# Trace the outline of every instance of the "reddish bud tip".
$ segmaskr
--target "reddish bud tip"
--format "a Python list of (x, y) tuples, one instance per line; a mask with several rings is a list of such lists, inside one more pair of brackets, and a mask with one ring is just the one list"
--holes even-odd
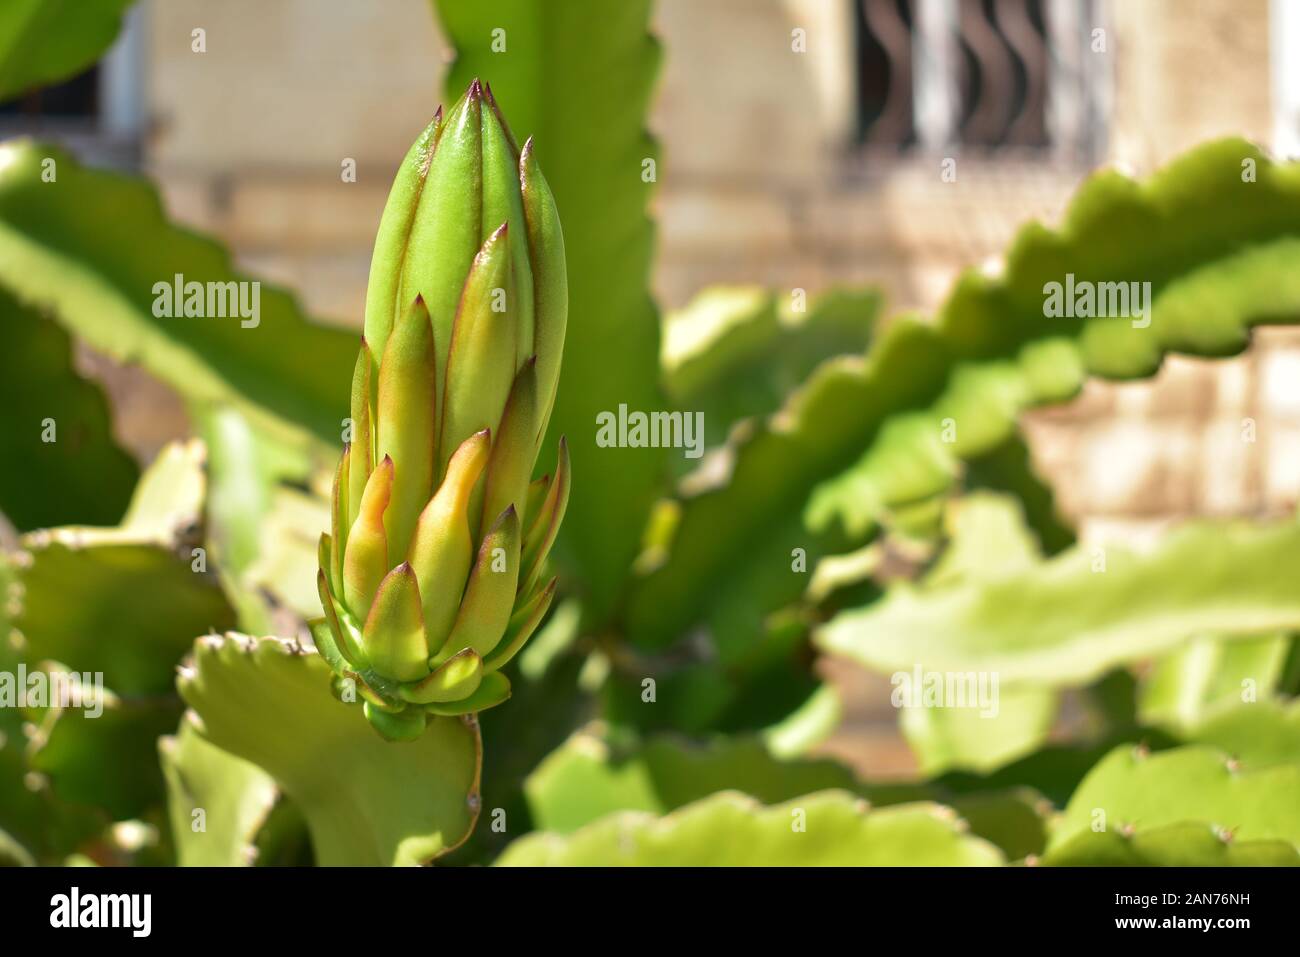
[(475, 77), (470, 86), (468, 91), (468, 95), (471, 100), (481, 98), (483, 93), (481, 84), (479, 78)]
[(504, 238), (508, 233), (508, 221), (504, 222), (492, 233), (490, 238), (493, 240)]

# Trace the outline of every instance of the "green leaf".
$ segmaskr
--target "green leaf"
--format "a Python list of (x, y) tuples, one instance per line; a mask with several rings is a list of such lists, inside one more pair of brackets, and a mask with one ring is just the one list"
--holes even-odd
[(54, 660), (78, 672), (102, 672), (104, 685), (124, 698), (170, 694), (176, 665), (197, 634), (234, 625), (234, 613), (214, 576), (194, 570), (190, 546), (199, 523), (204, 489), (201, 444), (168, 446), (141, 480), (122, 526), (111, 528), (67, 527), (30, 533), (20, 540), (25, 553), (18, 575), (23, 597), (13, 623), (24, 639), (23, 657), (32, 662)]
[(1029, 569), (1041, 560), (1040, 546), (1027, 526), (1023, 509), (1015, 497), (987, 492), (973, 492), (951, 503), (945, 515), (949, 538), (946, 547), (924, 578), (926, 589), (936, 589), (966, 582), (986, 582)]
[(35, 660), (55, 659), (81, 671), (102, 671), (108, 686), (121, 694), (156, 693), (169, 687), (175, 665), (195, 635), (233, 624), (234, 615), (214, 580), (191, 572), (189, 565), (153, 544), (105, 544), (87, 548), (57, 541), (32, 549), (33, 565), (22, 574), (27, 593), (17, 624), (27, 641), (28, 655)]
[(306, 821), (297, 807), (281, 795), (259, 828), (250, 856), (257, 867), (302, 866), (315, 866), (311, 845), (311, 840)]
[(761, 730), (760, 736), (767, 749), (777, 758), (788, 759), (805, 755), (814, 747), (824, 742), (840, 724), (843, 716), (844, 704), (839, 690), (833, 684), (823, 683), (805, 702), (780, 720)]
[(878, 807), (930, 799), (942, 800), (968, 822), (971, 832), (1003, 848), (1013, 860), (1041, 851), (1044, 841), (1046, 812), (1051, 808), (1038, 793), (1024, 788), (954, 797), (952, 801), (941, 791), (909, 784), (875, 784), (859, 781), (849, 769), (826, 759), (792, 759), (776, 756), (755, 737), (719, 737), (697, 744), (667, 734), (642, 740), (596, 727), (578, 732), (538, 766), (525, 785), (533, 822), (538, 829), (567, 834), (617, 811), (641, 811), (661, 816), (722, 790), (739, 790), (765, 803), (787, 801), (814, 790), (849, 790)]
[(831, 790), (809, 795), (769, 808), (739, 793), (723, 791), (662, 818), (640, 812), (621, 812), (602, 819), (567, 836), (545, 833), (526, 836), (510, 845), (497, 863), (504, 866), (995, 866), (1003, 863), (1003, 854), (990, 843), (967, 834), (954, 813), (938, 804), (921, 803), (874, 809), (852, 794)]
[(245, 866), (256, 861), (256, 838), (280, 796), (273, 779), (257, 766), (220, 749), (199, 735), (191, 722), (182, 722), (178, 734), (160, 739), (158, 750), (167, 785), (170, 823), (179, 866)]
[[(1247, 325), (1294, 317), (1300, 283), (1293, 270), (1268, 268), (1270, 283), (1261, 288), (1258, 276), (1231, 276), (1246, 261), (1263, 265), (1275, 250), (1281, 266), (1293, 260), (1300, 212), (1300, 164), (1276, 164), (1256, 146), (1238, 138), (1226, 138), (1194, 148), (1140, 184), (1111, 169), (1094, 174), (1077, 192), (1057, 232), (1033, 223), (1022, 230), (1009, 251), (1003, 276), (993, 277), (974, 271), (965, 274), (939, 313), (944, 331), (972, 355), (1000, 354), (1044, 334), (1081, 333), (1088, 369), (1102, 375), (1122, 377), (1152, 374), (1164, 348), (1215, 356), (1235, 353), (1247, 344)], [(1063, 281), (1068, 271), (1079, 281), (1150, 281), (1157, 297), (1173, 292), (1175, 299), (1154, 302), (1150, 327), (1138, 328), (1124, 318), (1105, 320), (1053, 318), (1044, 315), (1045, 284)], [(1257, 168), (1254, 182), (1242, 176), (1247, 160)]]
[[(903, 403), (930, 374), (919, 351), (910, 375), (874, 392), (862, 388), (865, 359), (833, 358), (818, 369), (804, 388), (794, 394), (776, 417), (744, 430), (735, 445), (730, 482), (685, 497), (667, 560), (634, 584), (626, 614), (628, 636), (642, 648), (664, 649), (707, 613), (711, 603), (720, 597), (739, 594), (734, 582), (742, 580), (756, 551), (765, 553), (768, 567), (783, 553), (787, 570), (793, 549), (805, 549), (810, 569), (824, 555), (848, 550), (849, 539), (809, 533), (798, 514), (817, 479), (847, 467), (863, 443), (858, 418), (887, 404)], [(789, 574), (769, 581), (777, 591), (755, 607), (755, 615), (797, 600), (806, 584), (803, 576)], [(899, 354), (880, 369), (898, 370), (912, 358)], [(876, 352), (889, 354), (888, 343), (901, 341), (891, 329)], [(919, 336), (933, 335), (917, 326)]]
[(1129, 825), (1141, 830), (1192, 821), (1204, 821), (1240, 841), (1279, 840), (1295, 845), (1300, 842), (1300, 807), (1295, 798), (1300, 792), (1300, 762), (1255, 769), (1240, 767), (1215, 748), (1190, 746), (1152, 754), (1141, 748), (1118, 747), (1096, 765), (1075, 791), (1048, 843), (1051, 852), (1077, 834), (1093, 830), (1094, 820), (1103, 824), (1106, 830), (1119, 831)]
[[(811, 668), (807, 617), (797, 612), (761, 617), (745, 591), (726, 596), (713, 610), (705, 628), (697, 632), (678, 650), (658, 656), (620, 658), (604, 689), (605, 715), (613, 722), (644, 730), (670, 730), (694, 735), (708, 732), (749, 733), (769, 728), (810, 703), (822, 686)], [(758, 562), (766, 575), (750, 578), (756, 585), (781, 573), (779, 564)], [(655, 698), (649, 702), (644, 699), (646, 678), (655, 681)]]
[(607, 740), (598, 730), (580, 731), (545, 759), (529, 777), (524, 788), (537, 829), (567, 834), (612, 812), (630, 810), (664, 814), (721, 790), (739, 790), (765, 803), (785, 801), (811, 792), (836, 788), (858, 792), (858, 783), (850, 770), (829, 760), (780, 761), (754, 738), (721, 738), (706, 746), (693, 746), (671, 737), (653, 737), (640, 744)]
[[(209, 451), (208, 474), (210, 487), (207, 509), (210, 540), (223, 566), (242, 571), (253, 565), (266, 550), (268, 536), (262, 528), (264, 519), (275, 511), (275, 500), (282, 484), (301, 486), (310, 482), (314, 472), (327, 473), (329, 477), (322, 484), (327, 488), (334, 471), (336, 450), (294, 433), (257, 426), (235, 407), (193, 404), (189, 414)], [(317, 531), (328, 526), (327, 520)]]
[(186, 718), (208, 742), (267, 771), (303, 814), (312, 838), (316, 861), (322, 865), (408, 865), (428, 862), (465, 841), (478, 817), (481, 750), (478, 727), (473, 718), (432, 718), (424, 735), (414, 742), (390, 744), (374, 733), (356, 706), (340, 703), (330, 693), (331, 670), (317, 653), (305, 651), (294, 642), (229, 634), (202, 638), (194, 644), (193, 663), (178, 679), (179, 692), (192, 710)]
[(1291, 640), (1285, 633), (1233, 640), (1201, 635), (1160, 660), (1143, 681), (1139, 696), (1139, 716), (1144, 724), (1158, 724), (1175, 729), (1195, 726), (1210, 713), (1224, 706), (1258, 700), (1272, 693), (1281, 677)]
[[(643, 161), (657, 157), (657, 149), (645, 130), (645, 119), (660, 58), (659, 46), (647, 30), (650, 0), (631, 0), (613, 5), (596, 0), (551, 4), (538, 0), (503, 0), (492, 5), (439, 1), (437, 11), (458, 57), (447, 79), (448, 102), (454, 101), (476, 75), (489, 82), (520, 143), (530, 135), (561, 214), (569, 273), (569, 313), (566, 347), (558, 395), (544, 449), (554, 449), (559, 436), (567, 434), (576, 483), (555, 553), (588, 592), (590, 615), (602, 619), (639, 548), (642, 531), (665, 472), (666, 450), (650, 448), (599, 448), (593, 440), (598, 412), (617, 412), (620, 404), (647, 413), (666, 408), (658, 386), (659, 327), (648, 287), (654, 234), (646, 210), (655, 185), (642, 181)], [(504, 30), (509, 52), (503, 55), (490, 48), (497, 29)]]
[(1022, 435), (1017, 433), (985, 454), (972, 457), (966, 462), (965, 485), (968, 490), (986, 490), (1013, 495), (1020, 503), (1028, 526), (1035, 533), (1042, 552), (1053, 556), (1076, 542), (1074, 531), (1058, 512), (1052, 488), (1037, 473), (1030, 459), (1030, 452)]
[(1300, 700), (1291, 700), (1284, 703), (1271, 700), (1232, 705), (1206, 714), (1198, 724), (1181, 732), (1184, 739), (1191, 743), (1213, 746), (1230, 755), (1244, 766), (1253, 768), (1288, 762), (1300, 762)]
[(999, 847), (1011, 861), (1018, 861), (1040, 853), (1045, 846), (1054, 809), (1049, 801), (1038, 792), (1028, 787), (1019, 787), (1001, 791), (956, 796), (947, 802), (969, 826), (971, 832)]
[[(22, 849), (22, 859), (57, 859), (66, 854), (84, 838), (103, 826), (103, 815), (83, 808), (70, 809), (46, 788), (39, 787), (27, 760), (28, 733), (33, 728), (24, 710), (16, 707), (0, 707), (0, 830)], [(15, 676), (22, 659), (8, 638), (12, 622), (9, 618), (11, 608), (20, 592), (14, 588), (15, 572), (4, 552), (0, 550), (0, 637), (0, 672)]]
[(241, 580), (246, 589), (262, 596), (273, 596), (275, 603), (289, 608), (305, 619), (321, 614), (319, 593), (315, 585), (315, 576), (318, 566), (318, 545), (321, 532), (329, 527), (329, 503), (324, 497), (280, 486), (273, 489), (270, 502), (260, 528), (258, 557), (245, 570)]
[[(154, 315), (164, 287), (172, 287), (178, 274), (187, 283), (250, 282), (234, 271), (228, 254), (213, 241), (174, 226), (166, 218), (155, 189), (143, 179), (87, 168), (57, 147), (21, 140), (0, 145), (0, 282), (22, 301), (49, 305), (53, 316), (92, 347), (121, 361), (138, 363), (190, 400), (230, 402), (260, 421), (308, 430), (324, 441), (336, 446), (348, 407), (348, 390), (356, 353), (356, 335), (312, 324), (288, 295), (266, 285), (257, 286), (259, 306), (256, 326), (226, 305), (227, 317)], [(55, 180), (43, 181), (43, 159), (54, 161)], [(250, 302), (255, 290), (249, 285), (244, 296)]]
[(998, 361), (954, 362), (943, 389), (926, 408), (891, 416), (855, 464), (813, 490), (806, 518), (813, 529), (840, 523), (853, 535), (864, 536), (888, 509), (945, 493), (956, 481), (968, 459), (987, 459), (1015, 435), (1018, 413), (1034, 405), (1073, 397), (1081, 385), (1084, 371), (1073, 344), (1057, 337), (1027, 345), (1018, 356)]
[(901, 730), (917, 758), (921, 773), (928, 777), (953, 769), (990, 771), (1034, 751), (1047, 737), (1058, 711), (1058, 695), (1050, 689), (1023, 685), (999, 688), (996, 697), (997, 707), (986, 712), (977, 706), (964, 708), (915, 706), (901, 709), (899, 717)]
[[(731, 467), (721, 479), (686, 496), (668, 559), (635, 584), (627, 606), (628, 631), (642, 647), (664, 648), (698, 622), (718, 595), (734, 592), (736, 571), (759, 542), (806, 548), (809, 563), (857, 544), (888, 505), (916, 502), (944, 491), (961, 475), (962, 461), (988, 455), (1012, 435), (1016, 417), (1023, 409), (1073, 396), (1086, 372), (1114, 376), (1151, 375), (1167, 350), (1217, 356), (1243, 349), (1251, 325), (1296, 319), (1300, 308), (1300, 164), (1277, 165), (1244, 140), (1224, 140), (1199, 147), (1140, 185), (1113, 173), (1098, 174), (1079, 191), (1057, 233), (1032, 223), (1019, 234), (1000, 278), (971, 271), (961, 279), (933, 328), (905, 318), (892, 322), (863, 360), (837, 358), (822, 365), (776, 415), (733, 438)], [(1153, 321), (1140, 330), (1125, 319), (1087, 320), (1045, 316), (1045, 284), (1063, 281), (1068, 272), (1082, 281), (1151, 281)], [(780, 608), (797, 597), (802, 583), (792, 576), (778, 587), (755, 595), (762, 611)], [(1256, 165), (1255, 181), (1242, 181), (1243, 162)], [(788, 516), (804, 512), (803, 528), (789, 526)]]
[(0, 102), (29, 89), (64, 80), (92, 65), (112, 43), (120, 30), (123, 13), (134, 0), (98, 0), (89, 4), (75, 0), (9, 0), (0, 10)]
[(1126, 727), (1114, 730), (1099, 740), (1076, 741), (1064, 744), (1049, 744), (1030, 754), (988, 773), (978, 774), (966, 771), (950, 771), (932, 782), (939, 795), (956, 795), (949, 803), (956, 804), (966, 797), (1027, 787), (1039, 792), (1055, 806), (1064, 806), (1084, 778), (1100, 760), (1117, 746), (1138, 746), (1153, 749), (1165, 749), (1177, 746), (1180, 742), (1161, 730)]
[[(914, 703), (899, 710), (900, 728), (916, 756), (922, 773), (929, 777), (951, 769), (989, 771), (1034, 751), (1047, 738), (1058, 709), (1058, 695), (1050, 689), (1026, 685), (1003, 687), (999, 684), (990, 703), (969, 702), (967, 707), (932, 707)], [(925, 575), (922, 588), (935, 592), (964, 583), (990, 582), (1029, 569), (1040, 561), (1039, 543), (1027, 525), (1021, 505), (1013, 496), (977, 491), (951, 503), (944, 518), (950, 527), (948, 545)], [(915, 683), (923, 675), (907, 675)]]
[[(275, 611), (286, 605), (305, 619), (322, 613), (315, 580), (320, 532), (330, 526), (328, 489), (335, 467), (323, 454), (327, 447), (303, 435), (258, 425), (232, 406), (211, 407), (195, 403), (189, 411), (208, 450), (207, 544), (228, 593), (238, 608), (240, 627), (250, 633), (275, 631)], [(302, 484), (313, 491), (301, 491)]]
[(1039, 863), (1045, 866), (1145, 866), (1180, 867), (1276, 866), (1300, 866), (1300, 856), (1295, 847), (1285, 841), (1271, 840), (1240, 841), (1224, 838), (1216, 827), (1203, 823), (1183, 823), (1141, 830), (1131, 834), (1112, 831), (1100, 832), (1085, 831), (1077, 834), (1044, 856)]
[(718, 286), (702, 290), (685, 307), (666, 315), (663, 357), (666, 390), (679, 408), (703, 413), (706, 443), (711, 447), (724, 439), (732, 426), (741, 419), (776, 412), (788, 392), (800, 384), (822, 360), (841, 354), (861, 354), (867, 349), (882, 301), (877, 290), (830, 290), (799, 310), (760, 288)]
[[(789, 574), (789, 555), (802, 548), (810, 568), (826, 556), (842, 553), (863, 543), (886, 508), (918, 502), (945, 493), (960, 473), (958, 461), (942, 439), (939, 423), (953, 413), (907, 415), (910, 409), (939, 401), (952, 374), (957, 403), (987, 387), (994, 392), (1020, 380), (1016, 363), (954, 375), (951, 349), (932, 328), (902, 318), (889, 327), (865, 359), (845, 357), (826, 361), (776, 415), (733, 437), (733, 463), (725, 483), (698, 489), (682, 501), (682, 513), (667, 561), (636, 583), (629, 601), (628, 628), (634, 640), (646, 647), (663, 647), (705, 613), (718, 596), (747, 592), (758, 615), (797, 600), (806, 583), (800, 575)], [(968, 448), (968, 455), (985, 454), (1003, 442), (1014, 421), (1004, 402), (996, 406), (999, 426), (958, 432), (982, 439)], [(787, 574), (779, 576), (775, 567), (761, 589), (746, 580), (756, 551), (761, 548), (771, 561), (783, 553)], [(827, 505), (842, 496), (853, 502), (860, 519), (847, 523), (834, 520), (838, 510)], [(864, 468), (848, 472), (865, 445), (875, 450)], [(841, 485), (814, 492), (823, 480), (842, 475)], [(1068, 362), (1062, 375), (1077, 385), (1078, 377)], [(1067, 395), (1073, 387), (1060, 386), (1052, 394)], [(1061, 352), (1057, 344), (1048, 344), (1047, 352)]]
[(28, 745), (28, 768), (43, 775), (51, 790), (63, 801), (101, 808), (113, 821), (144, 817), (161, 802), (165, 784), (155, 756), (158, 738), (174, 729), (182, 710), (174, 696), (123, 700), (112, 694), (105, 694), (102, 709), (91, 707), (50, 709)]
[[(182, 708), (173, 690), (174, 670), (196, 634), (233, 624), (234, 614), (214, 576), (193, 570), (190, 546), (197, 541), (205, 488), (202, 444), (192, 442), (167, 446), (140, 480), (121, 526), (107, 528), (69, 526), (30, 533), (20, 538), (12, 626), (20, 638), (16, 657), (31, 671), (73, 673), (104, 708), (98, 716), (93, 701), (82, 701), (79, 707), (51, 707), (47, 701), (24, 715), (37, 728), (27, 742), (25, 759), (15, 773), (35, 772), (46, 785), (44, 813), (63, 821), (65, 807), (92, 808), (113, 820), (144, 816), (162, 800), (163, 780), (155, 758), (157, 737), (174, 729)], [(10, 747), (17, 749), (21, 738), (15, 733)], [(82, 830), (74, 815), (71, 828)]]
[[(132, 458), (114, 442), (107, 403), (100, 387), (79, 377), (73, 367), (70, 337), (54, 323), (25, 308), (0, 289), (0, 320), (5, 328), (6, 346), (0, 353), (0, 406), (6, 411), (0, 426), (0, 460), (8, 464), (0, 472), (0, 511), (20, 530), (70, 523), (111, 524), (121, 519), (139, 472)], [(51, 441), (45, 441), (47, 425), (53, 429)]]
[(1119, 663), (1163, 653), (1194, 634), (1205, 631), (1244, 636), (1300, 624), (1300, 595), (1292, 584), (1300, 574), (1300, 526), (1289, 522), (1270, 527), (1238, 523), (1192, 523), (1169, 534), (1155, 551), (1142, 555), (1116, 547), (1104, 551), (1104, 566), (1095, 550), (1076, 548), (1038, 566), (988, 582), (975, 582), (933, 592), (906, 585), (895, 586), (883, 601), (869, 608), (841, 613), (819, 631), (815, 642), (824, 650), (845, 655), (886, 674), (920, 664), (927, 670), (997, 672), (1004, 686), (1019, 681), (1038, 681), (1053, 685), (1081, 684)]

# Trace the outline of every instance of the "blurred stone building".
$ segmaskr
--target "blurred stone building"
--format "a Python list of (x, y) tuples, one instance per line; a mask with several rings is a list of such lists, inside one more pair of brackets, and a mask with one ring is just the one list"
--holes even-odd
[[(878, 283), (893, 310), (935, 307), (961, 268), (990, 263), (1030, 217), (1053, 223), (1086, 171), (1109, 160), (1141, 174), (1203, 139), (1238, 132), (1289, 155), (1300, 150), (1300, 1), (1285, 0), (659, 0), (654, 19), (666, 56), (651, 125), (664, 147), (655, 206), (660, 238), (654, 288), (665, 311), (680, 306), (708, 283), (732, 282), (816, 291), (836, 283)], [(438, 100), (448, 52), (426, 0), (141, 0), (120, 43), (99, 68), (96, 116), (47, 120), (105, 162), (138, 163), (159, 181), (173, 217), (225, 240), (246, 269), (296, 289), (311, 312), (338, 324), (359, 325), (372, 238), (395, 164)], [(1291, 333), (1264, 331), (1251, 355), (1229, 362), (1171, 361), (1155, 385), (1092, 385), (1074, 405), (1031, 417), (1036, 457), (1057, 483), (1063, 509), (1090, 529), (1156, 523), (1191, 512), (1252, 513), (1293, 507), (1300, 484), (1300, 356)], [(1247, 447), (1237, 438), (1244, 415), (1257, 418), (1259, 441)], [(137, 445), (155, 446), (169, 426), (144, 423)], [(356, 161), (357, 182), (342, 183), (341, 163)], [(202, 30), (204, 52), (194, 52), (195, 30)]]
[[(936, 307), (960, 269), (998, 257), (1027, 218), (1053, 223), (1087, 170), (1110, 161), (1142, 174), (1203, 139), (1239, 132), (1286, 155), (1300, 154), (1300, 0), (659, 0), (654, 21), (666, 55), (651, 126), (664, 147), (655, 206), (659, 243), (654, 289), (664, 310), (679, 307), (706, 284), (728, 282), (817, 291), (839, 282), (882, 286), (892, 310)], [(436, 104), (448, 54), (426, 0), (142, 0), (122, 41), (100, 68), (97, 115), (68, 120), (67, 132), (108, 162), (139, 163), (160, 182), (172, 217), (227, 241), (245, 269), (294, 288), (314, 315), (359, 326), (373, 235), (395, 165)], [(1300, 485), (1300, 337), (1277, 330), (1260, 332), (1250, 354), (1224, 363), (1171, 360), (1154, 384), (1091, 384), (1078, 402), (1029, 417), (1035, 457), (1086, 536), (1115, 533), (1131, 537), (1191, 513), (1258, 514), (1294, 509)], [(161, 398), (115, 386), (136, 448), (154, 448), (177, 423), (158, 413)], [(1257, 442), (1240, 441), (1242, 418), (1257, 420)], [(357, 183), (341, 182), (341, 163), (356, 161)], [(206, 52), (193, 52), (195, 30), (202, 30)]]

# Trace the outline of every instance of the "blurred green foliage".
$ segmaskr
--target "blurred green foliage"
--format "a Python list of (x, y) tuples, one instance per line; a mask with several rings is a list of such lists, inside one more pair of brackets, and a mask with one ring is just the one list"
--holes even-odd
[[(650, 4), (439, 1), (433, 5), (458, 54), (448, 88), (486, 78), (518, 134), (533, 136), (564, 221), (572, 296), (566, 356), (552, 430), (570, 437), (576, 483), (562, 545), (564, 599), (532, 647), (509, 667), (516, 698), (476, 720), (441, 718), (418, 744), (386, 745), (328, 695), (328, 669), (309, 646), (315, 537), (326, 525), (327, 463), (336, 455), (356, 344), (353, 335), (312, 323), (287, 294), (266, 288), (258, 328), (155, 317), (153, 285), (178, 273), (204, 282), (242, 279), (219, 244), (171, 225), (147, 180), (91, 170), (62, 149), (25, 140), (0, 145), (0, 313), (9, 346), (0, 359), (0, 514), (0, 670), (101, 672), (100, 718), (63, 706), (0, 707), (0, 862), (117, 864), (440, 863), (567, 864), (1295, 864), (1300, 862), (1297, 525), (1203, 522), (1172, 531), (1147, 552), (1077, 546), (1018, 429), (1021, 412), (1072, 399), (1087, 377), (1147, 378), (1170, 352), (1217, 358), (1247, 349), (1255, 325), (1300, 320), (1300, 164), (1277, 164), (1238, 138), (1203, 145), (1143, 182), (1102, 171), (1082, 185), (1058, 229), (1029, 224), (1010, 247), (1001, 275), (967, 272), (933, 318), (885, 315), (875, 289), (835, 289), (805, 302), (792, 291), (714, 287), (660, 324), (649, 291), (656, 148), (645, 127), (661, 53), (648, 31)], [(875, 782), (834, 759), (807, 754), (842, 714), (818, 664), (831, 651), (878, 672), (949, 671), (999, 676), (997, 719), (960, 709), (901, 708), (898, 720), (920, 770), (909, 781)], [(186, 401), (198, 440), (168, 447), (143, 474), (115, 442), (110, 408), (73, 364), (73, 339), (159, 377)], [(0, 12), (0, 96), (59, 79), (89, 64), (112, 39), (122, 2), (59, 31), (23, 0)], [(663, 449), (601, 449), (591, 439), (596, 414), (618, 409), (703, 411), (707, 456), (674, 462)], [(1077, 282), (1152, 282), (1151, 323), (1044, 315), (1045, 285), (1071, 273)], [(492, 53), (493, 28), (506, 29), (511, 56)], [(57, 440), (42, 441), (43, 419), (57, 422)]]

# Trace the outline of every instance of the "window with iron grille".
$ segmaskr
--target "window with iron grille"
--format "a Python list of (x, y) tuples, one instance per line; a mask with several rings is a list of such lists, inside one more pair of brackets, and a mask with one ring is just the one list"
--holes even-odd
[(1105, 151), (1109, 58), (1100, 0), (855, 0), (858, 136), (863, 146), (892, 150), (945, 150), (955, 148), (1052, 154), (1086, 163), (1095, 162)]

